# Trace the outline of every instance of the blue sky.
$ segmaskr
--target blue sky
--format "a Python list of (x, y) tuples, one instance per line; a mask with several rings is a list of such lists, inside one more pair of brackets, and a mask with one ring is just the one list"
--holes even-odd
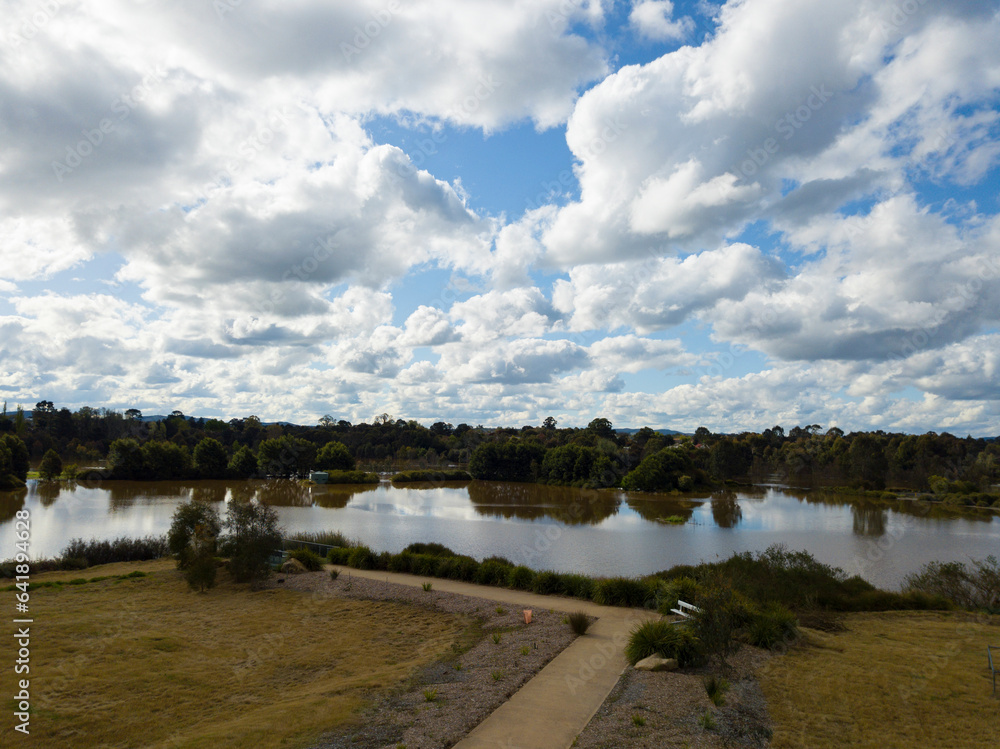
[(14, 2), (0, 32), (0, 254), (0, 399), (29, 407), (42, 398), (74, 409), (84, 405), (311, 422), (326, 414), (360, 423), (384, 412), (429, 423), (537, 424), (550, 414), (569, 426), (603, 415), (619, 426), (731, 431), (803, 424), (912, 432), (999, 434), (1000, 185), (1000, 19), (997, 2), (911, 3), (750, 0), (730, 3), (572, 0), (357, 0), (204, 4), (108, 0), (99, 13), (87, 3), (65, 2), (39, 13), (33, 2)]

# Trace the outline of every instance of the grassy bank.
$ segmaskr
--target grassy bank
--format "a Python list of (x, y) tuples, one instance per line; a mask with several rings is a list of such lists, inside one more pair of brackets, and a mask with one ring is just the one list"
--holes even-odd
[(772, 746), (776, 749), (807, 747), (821, 749), (847, 746), (876, 748), (917, 746), (990, 747), (1000, 746), (1000, 724), (996, 720), (998, 700), (992, 696), (985, 645), (1000, 644), (1000, 617), (976, 617), (965, 613), (894, 612), (847, 615), (843, 620), (848, 630), (834, 634), (811, 631), (783, 657), (772, 659), (759, 676), (775, 726)]
[(541, 594), (572, 596), (604, 605), (656, 609), (667, 614), (680, 598), (698, 604), (703, 582), (723, 578), (743, 595), (759, 604), (776, 603), (803, 615), (825, 612), (948, 609), (953, 605), (940, 596), (918, 591), (898, 592), (881, 590), (859, 577), (848, 577), (842, 570), (822, 564), (805, 551), (791, 552), (776, 546), (758, 554), (740, 553), (719, 562), (683, 565), (641, 578), (618, 577), (594, 578), (577, 574), (533, 570), (500, 557), (491, 557), (481, 561), (454, 552), (439, 544), (412, 544), (401, 553), (377, 552), (365, 546), (342, 546), (328, 550), (328, 561), (360, 569), (373, 569), (452, 579), (530, 591)]
[[(288, 747), (307, 746), (323, 732), (352, 722), (373, 691), (391, 689), (408, 679), (413, 672), (449, 652), (470, 624), (462, 618), (393, 603), (316, 598), (285, 590), (250, 592), (220, 572), (219, 586), (206, 595), (191, 592), (168, 558), (155, 561), (109, 565), (88, 569), (85, 576), (71, 571), (32, 575), (35, 583), (63, 581), (64, 585), (40, 587), (31, 592), (32, 636), (31, 675), (33, 712), (30, 737), (20, 742), (25, 747), (82, 746)], [(13, 711), (14, 673), (6, 668), (1, 684), (8, 712)], [(118, 577), (137, 571), (149, 573), (142, 577)], [(88, 583), (68, 584), (85, 577)]]

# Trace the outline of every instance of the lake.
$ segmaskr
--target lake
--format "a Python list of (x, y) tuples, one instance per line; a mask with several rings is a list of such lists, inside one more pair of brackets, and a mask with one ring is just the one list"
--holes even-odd
[(218, 503), (221, 515), (231, 497), (255, 497), (275, 507), (288, 537), (304, 531), (337, 530), (378, 550), (397, 552), (412, 542), (439, 542), (478, 559), (497, 554), (529, 567), (601, 576), (646, 574), (681, 564), (728, 557), (735, 551), (760, 551), (778, 542), (793, 550), (805, 549), (821, 561), (861, 575), (882, 588), (897, 589), (904, 577), (929, 561), (981, 559), (1000, 550), (1000, 516), (989, 510), (957, 510), (936, 505), (900, 500), (878, 504), (859, 498), (772, 486), (708, 495), (669, 496), (494, 482), (474, 482), (398, 489), (386, 483), (368, 486), (306, 486), (290, 481), (111, 482), (64, 485), (32, 481), (21, 491), (0, 493), (0, 559), (14, 555), (14, 513), (21, 508), (31, 511), (31, 553), (34, 558), (56, 556), (71, 538), (108, 538), (166, 533), (176, 505), (194, 497)]

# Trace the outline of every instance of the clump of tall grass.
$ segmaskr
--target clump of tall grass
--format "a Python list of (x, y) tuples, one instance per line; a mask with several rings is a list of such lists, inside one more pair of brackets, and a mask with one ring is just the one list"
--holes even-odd
[(286, 544), (293, 547), (295, 541), (334, 547), (353, 547), (359, 545), (357, 541), (349, 538), (340, 531), (325, 530), (325, 531), (304, 532), (296, 533), (294, 539), (286, 539)]
[(625, 648), (625, 656), (632, 665), (649, 656), (656, 655), (666, 658), (675, 658), (681, 668), (698, 665), (705, 661), (705, 657), (703, 645), (688, 625), (675, 625), (666, 620), (651, 620), (638, 625), (632, 630)]
[(567, 621), (570, 627), (575, 634), (581, 636), (585, 634), (589, 628), (591, 621), (590, 617), (585, 612), (575, 612), (568, 615)]
[(706, 690), (710, 700), (717, 706), (722, 706), (725, 702), (725, 694), (730, 687), (729, 682), (725, 679), (712, 674), (704, 682)]
[(111, 540), (101, 540), (93, 539), (86, 541), (80, 538), (72, 539), (59, 555), (64, 560), (73, 560), (85, 559), (88, 566), (120, 562), (142, 561), (164, 557), (170, 554), (165, 536), (148, 536), (140, 538), (122, 537)]

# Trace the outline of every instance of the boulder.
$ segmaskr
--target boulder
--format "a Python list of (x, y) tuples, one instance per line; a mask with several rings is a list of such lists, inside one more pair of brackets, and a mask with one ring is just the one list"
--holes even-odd
[(635, 669), (654, 672), (667, 671), (672, 671), (678, 668), (677, 660), (672, 658), (664, 658), (654, 655), (641, 660), (635, 664)]
[(293, 558), (284, 562), (281, 567), (280, 572), (288, 574), (299, 574), (307, 572), (307, 568), (298, 560)]

